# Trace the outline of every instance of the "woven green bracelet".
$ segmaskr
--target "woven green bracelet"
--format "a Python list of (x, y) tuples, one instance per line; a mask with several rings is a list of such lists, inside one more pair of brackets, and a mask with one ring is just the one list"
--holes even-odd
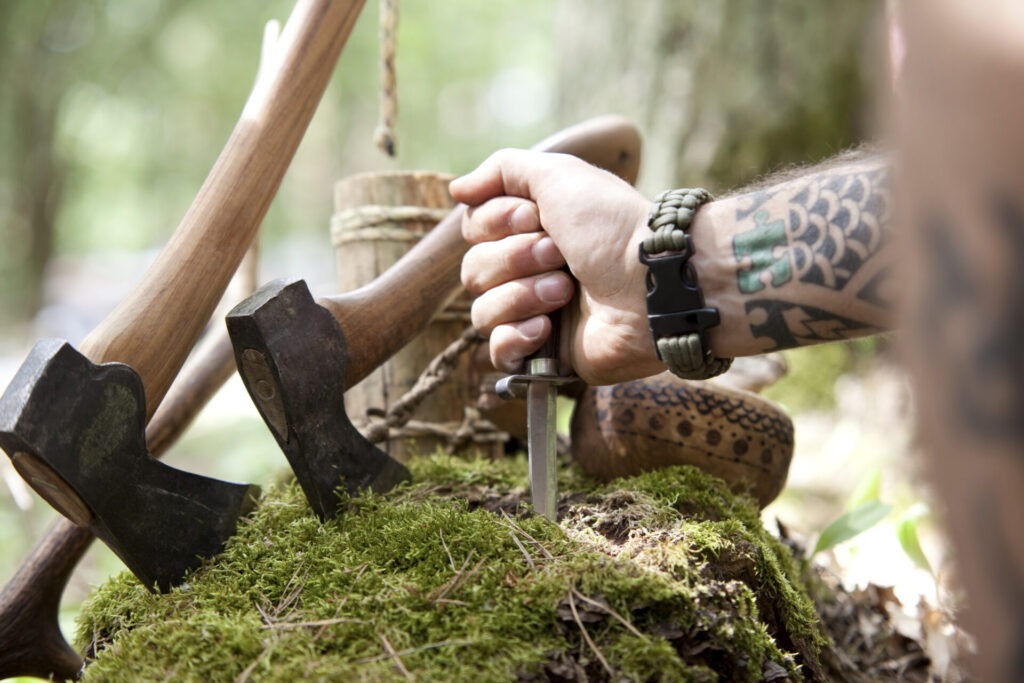
[(688, 230), (697, 208), (713, 198), (707, 190), (697, 188), (664, 191), (656, 197), (648, 221), (648, 227), (654, 232), (640, 244), (639, 259), (648, 266), (647, 287), (647, 308), (650, 328), (658, 356), (674, 374), (685, 379), (706, 379), (725, 372), (733, 360), (714, 357), (711, 353), (706, 330), (720, 323), (718, 309), (705, 307), (703, 295), (697, 282), (697, 275), (690, 261), (694, 252)]

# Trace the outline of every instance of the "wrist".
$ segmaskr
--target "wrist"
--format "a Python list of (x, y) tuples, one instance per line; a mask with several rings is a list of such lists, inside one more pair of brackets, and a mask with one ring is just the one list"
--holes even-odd
[(694, 218), (700, 208), (711, 200), (711, 194), (702, 188), (665, 191), (658, 195), (652, 205), (647, 223), (648, 232), (638, 249), (638, 259), (647, 269), (645, 280), (647, 314), (650, 333), (658, 356), (673, 374), (685, 379), (707, 379), (726, 372), (732, 360), (714, 355), (711, 350), (710, 330), (720, 324), (719, 310), (706, 304), (698, 272), (692, 260), (695, 254), (694, 242), (690, 233)]
[(708, 331), (711, 352), (714, 356), (731, 358), (750, 354), (751, 336), (745, 326), (746, 315), (736, 283), (737, 275), (732, 243), (732, 231), (727, 227), (733, 224), (732, 217), (735, 213), (731, 198), (709, 202), (695, 215), (690, 231), (694, 252), (691, 262), (699, 276), (706, 307), (717, 309), (720, 323)]

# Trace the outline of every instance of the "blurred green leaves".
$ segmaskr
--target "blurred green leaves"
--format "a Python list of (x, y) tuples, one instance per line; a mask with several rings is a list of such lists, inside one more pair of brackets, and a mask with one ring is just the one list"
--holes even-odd
[(842, 515), (831, 523), (821, 532), (812, 554), (832, 548), (839, 544), (851, 539), (874, 526), (888, 515), (891, 511), (891, 506), (876, 500), (869, 500)]
[(929, 512), (927, 505), (919, 501), (906, 510), (900, 517), (896, 527), (898, 539), (902, 548), (907, 555), (920, 568), (934, 576), (934, 571), (928, 559), (923, 550), (920, 542), (919, 527), (921, 523), (927, 516)]

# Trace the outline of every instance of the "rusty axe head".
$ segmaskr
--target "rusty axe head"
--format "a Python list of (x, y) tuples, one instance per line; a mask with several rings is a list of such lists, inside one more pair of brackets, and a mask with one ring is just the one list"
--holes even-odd
[(382, 492), (411, 477), (406, 467), (370, 443), (352, 424), (346, 413), (342, 394), (346, 386), (347, 344), (337, 319), (315, 302), (305, 282), (276, 280), (263, 286), (229, 313), (225, 321), (234, 346), (239, 373), (256, 406), (284, 452), (313, 509), (322, 520), (336, 515), (339, 499), (335, 492), (340, 486), (351, 493), (366, 489)]
[(0, 399), (0, 444), (24, 479), (60, 512), (104, 541), (148, 588), (164, 591), (179, 583), (202, 559), (217, 554), (235, 530), (238, 519), (250, 510), (259, 492), (258, 487), (221, 481), (174, 469), (151, 458), (145, 444), (145, 401), (142, 381), (133, 369), (119, 362), (96, 365), (63, 340), (44, 340), (37, 343)]

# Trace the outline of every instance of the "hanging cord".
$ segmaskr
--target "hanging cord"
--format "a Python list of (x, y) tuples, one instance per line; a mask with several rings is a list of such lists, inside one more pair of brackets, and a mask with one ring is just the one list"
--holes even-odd
[(482, 339), (474, 327), (468, 326), (461, 335), (430, 362), (413, 387), (403, 396), (383, 416), (379, 410), (367, 410), (369, 423), (362, 431), (369, 441), (376, 443), (397, 438), (405, 438), (421, 436), (435, 436), (447, 439), (449, 452), (457, 450), (469, 443), (500, 442), (507, 441), (508, 435), (483, 418), (475, 408), (465, 407), (463, 421), (443, 424), (414, 421), (410, 420), (416, 409), (428, 395), (451, 377), (461, 356), (481, 343)]
[(395, 125), (397, 114), (397, 84), (395, 64), (397, 26), (398, 22), (399, 0), (380, 0), (379, 10), (380, 16), (379, 38), (380, 42), (380, 92), (378, 125), (374, 133), (374, 142), (383, 153), (393, 158), (396, 154)]

